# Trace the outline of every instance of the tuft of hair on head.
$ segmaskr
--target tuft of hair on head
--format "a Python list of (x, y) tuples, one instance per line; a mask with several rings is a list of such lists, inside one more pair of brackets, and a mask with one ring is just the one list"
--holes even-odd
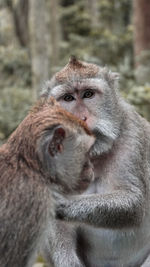
[(74, 55), (71, 55), (69, 59), (69, 61), (68, 66), (69, 64), (71, 68), (72, 65), (72, 68), (76, 69), (77, 68), (84, 68), (85, 67), (81, 61), (77, 59), (78, 58)]
[(85, 62), (78, 60), (76, 56), (71, 56), (67, 65), (61, 70), (54, 75), (55, 78), (57, 82), (61, 83), (66, 81), (73, 75), (77, 75), (83, 78), (87, 78), (96, 77), (99, 71), (99, 66), (98, 66), (94, 64)]

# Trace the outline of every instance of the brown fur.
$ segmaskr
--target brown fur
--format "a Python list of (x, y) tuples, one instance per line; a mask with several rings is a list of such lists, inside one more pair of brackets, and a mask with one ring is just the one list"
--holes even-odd
[(71, 113), (66, 111), (67, 110), (62, 109), (60, 105), (55, 99), (56, 98), (51, 97), (50, 99), (46, 99), (41, 97), (34, 107), (31, 109), (30, 113), (36, 114), (38, 112), (43, 109), (43, 105), (44, 106), (45, 112), (49, 112), (50, 106), (51, 108), (51, 118), (53, 115), (56, 119), (56, 116), (58, 121), (60, 119), (64, 121), (65, 118), (67, 118), (67, 119), (72, 125), (76, 124), (80, 127), (84, 128), (85, 132), (89, 135), (93, 135), (92, 133), (87, 126), (87, 124), (82, 120), (78, 118)]
[[(72, 114), (62, 109), (55, 99), (51, 97), (49, 100), (41, 99), (35, 105), (27, 116), (14, 132), (8, 140), (7, 144), (2, 146), (0, 149), (0, 153), (7, 150), (11, 152), (8, 157), (12, 159), (12, 154), (18, 154), (18, 150), (20, 150), (28, 160), (28, 163), (30, 158), (33, 164), (35, 158), (35, 169), (37, 170), (42, 167), (37, 165), (37, 159), (34, 153), (35, 143), (38, 137), (39, 138), (43, 131), (46, 127), (50, 128), (50, 125), (53, 125), (55, 120), (55, 126), (59, 123), (64, 125), (64, 122), (68, 123), (69, 121), (70, 127), (74, 127), (74, 125), (81, 127), (83, 127), (85, 131), (88, 135), (92, 135), (86, 124), (81, 120), (77, 118)], [(23, 135), (26, 138), (22, 138)], [(33, 123), (34, 120), (34, 125)]]
[(75, 58), (77, 57), (72, 56), (70, 59), (68, 64), (60, 71), (55, 74), (55, 79), (59, 82), (63, 82), (67, 81), (70, 76), (74, 74), (77, 74), (83, 78), (88, 78), (95, 77), (97, 74), (99, 70), (99, 68), (98, 66), (94, 64), (88, 63), (83, 62), (77, 59)]
[[(74, 162), (68, 161), (73, 169), (74, 178), (70, 175), (64, 167), (64, 163), (69, 159), (60, 160), (60, 165), (58, 164), (58, 168), (60, 167), (60, 171), (55, 170), (56, 176), (55, 182), (51, 176), (51, 167), (58, 159), (46, 154), (42, 162), (41, 154), (47, 151), (42, 145), (46, 138), (50, 136), (44, 134), (52, 131), (53, 127), (61, 125), (65, 128), (66, 132), (73, 133), (73, 138), (69, 142), (70, 147), (72, 148), (73, 143), (80, 132), (91, 134), (86, 125), (81, 121), (61, 108), (54, 99), (46, 100), (42, 99), (35, 105), (27, 116), (10, 137), (7, 142), (0, 149), (0, 237), (0, 267), (23, 267), (28, 266), (31, 255), (37, 251), (37, 247), (44, 239), (44, 232), (49, 224), (51, 225), (51, 221), (55, 219), (54, 199), (52, 195), (55, 191), (60, 193), (65, 190), (70, 192), (74, 189), (76, 176), (76, 170), (82, 170), (83, 165), (78, 160), (78, 156), (76, 162), (77, 166), (72, 166)], [(84, 152), (79, 149), (75, 155), (84, 155)], [(45, 170), (46, 159), (50, 166)], [(50, 149), (50, 144), (48, 141), (48, 148)], [(74, 155), (74, 150), (70, 152)], [(54, 139), (54, 145), (57, 140)], [(85, 153), (87, 153), (86, 148)]]

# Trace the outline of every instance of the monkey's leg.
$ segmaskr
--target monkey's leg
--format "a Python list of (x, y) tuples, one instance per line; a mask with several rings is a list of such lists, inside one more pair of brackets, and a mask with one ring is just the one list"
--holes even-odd
[(59, 220), (55, 220), (48, 230), (44, 250), (44, 257), (48, 264), (52, 264), (49, 266), (58, 267), (85, 267), (80, 261), (80, 260), (77, 255), (76, 250), (76, 236), (75, 227), (71, 225), (70, 224)]

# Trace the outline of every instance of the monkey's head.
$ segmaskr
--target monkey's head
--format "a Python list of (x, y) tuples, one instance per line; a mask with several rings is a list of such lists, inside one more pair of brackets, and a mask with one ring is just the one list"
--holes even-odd
[(16, 154), (19, 153), (18, 158), (26, 162), (29, 167), (40, 173), (51, 183), (56, 184), (64, 190), (68, 192), (72, 190), (85, 189), (89, 184), (93, 177), (93, 169), (89, 159), (89, 150), (94, 142), (94, 138), (90, 131), (82, 120), (80, 120), (65, 110), (61, 108), (59, 104), (54, 99), (46, 100), (41, 99), (34, 107), (10, 138), (8, 142)]
[(48, 97), (53, 96), (60, 104), (64, 108), (78, 117), (82, 120), (85, 121), (91, 131), (95, 134), (97, 138), (95, 144), (92, 148), (91, 155), (98, 155), (109, 150), (112, 146), (114, 140), (118, 137), (120, 129), (121, 121), (120, 97), (117, 90), (118, 78), (119, 77), (117, 73), (114, 73), (105, 68), (100, 67), (94, 64), (83, 62), (78, 60), (74, 57), (71, 57), (68, 64), (60, 71), (54, 75), (51, 80), (47, 82), (45, 88), (43, 92), (43, 96)]

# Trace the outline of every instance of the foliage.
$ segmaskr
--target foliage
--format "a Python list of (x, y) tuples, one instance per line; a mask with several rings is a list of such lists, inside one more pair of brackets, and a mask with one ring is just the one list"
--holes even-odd
[(142, 116), (147, 118), (150, 122), (150, 90), (150, 84), (146, 84), (145, 86), (135, 86), (132, 88), (127, 96), (127, 99), (135, 106), (137, 110)]
[(0, 85), (1, 87), (6, 86), (10, 86), (14, 85), (21, 86), (31, 86), (31, 71), (30, 62), (29, 58), (28, 51), (25, 49), (20, 48), (20, 49), (9, 46), (8, 47), (0, 46), (0, 70), (1, 74), (0, 81)]
[(62, 52), (62, 57), (67, 56), (73, 53), (84, 59), (96, 62), (98, 62), (103, 65), (108, 64), (106, 65), (117, 67), (124, 59), (128, 54), (131, 60), (130, 64), (132, 64), (132, 27), (130, 24), (130, 14), (131, 6), (130, 1), (124, 0), (117, 1), (101, 0), (98, 1), (99, 15), (99, 23), (97, 27), (92, 27), (92, 18), (90, 15), (89, 10), (86, 9), (85, 1), (81, 0), (75, 1), (62, 1), (66, 5), (62, 9), (61, 18), (64, 40), (68, 43), (68, 47), (66, 44), (66, 50)]
[(27, 112), (32, 101), (31, 93), (31, 89), (29, 87), (31, 84), (31, 75), (30, 64), (28, 54), (25, 49), (15, 49), (12, 47), (6, 47), (0, 46), (0, 74), (1, 72), (0, 81), (0, 138), (0, 142), (3, 142), (9, 135), (17, 126), (24, 117)]
[(8, 87), (1, 91), (0, 104), (0, 140), (1, 142), (6, 139), (9, 135), (17, 126), (23, 119), (27, 113), (32, 103), (31, 99), (31, 91), (32, 90), (28, 89), (13, 87)]

